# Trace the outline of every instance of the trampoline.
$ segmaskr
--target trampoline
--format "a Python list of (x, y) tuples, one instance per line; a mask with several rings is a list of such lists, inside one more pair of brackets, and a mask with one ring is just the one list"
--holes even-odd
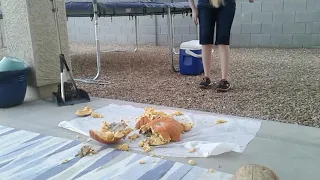
[[(95, 77), (92, 79), (81, 80), (88, 83), (98, 80), (101, 72), (100, 57), (101, 52), (100, 47), (98, 29), (98, 22), (99, 18), (106, 17), (114, 17), (127, 16), (131, 18), (135, 21), (135, 47), (134, 51), (138, 51), (138, 37), (137, 16), (158, 15), (167, 16), (168, 32), (168, 46), (169, 60), (171, 64), (171, 67), (174, 72), (179, 72), (178, 68), (174, 67), (174, 54), (177, 54), (174, 49), (173, 15), (180, 14), (188, 16), (188, 14), (191, 14), (191, 10), (189, 6), (188, 0), (65, 0), (66, 16), (69, 17), (76, 17), (91, 18), (94, 22), (95, 43), (96, 47), (96, 61), (97, 71)], [(2, 19), (2, 12), (1, 17)]]

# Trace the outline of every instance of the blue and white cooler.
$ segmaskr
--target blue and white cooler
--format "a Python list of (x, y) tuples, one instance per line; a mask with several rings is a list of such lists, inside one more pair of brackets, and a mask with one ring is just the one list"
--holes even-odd
[(192, 41), (184, 42), (180, 45), (179, 60), (180, 74), (187, 75), (199, 75), (203, 73), (204, 69), (203, 70), (202, 57), (202, 47), (199, 43), (199, 40), (190, 40)]

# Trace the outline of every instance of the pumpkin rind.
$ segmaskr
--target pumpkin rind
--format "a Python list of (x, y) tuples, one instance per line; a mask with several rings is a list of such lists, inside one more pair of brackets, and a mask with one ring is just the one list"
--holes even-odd
[(105, 138), (105, 136), (103, 136), (102, 132), (91, 130), (89, 130), (90, 137), (95, 140), (101, 143), (106, 144), (111, 144), (116, 143), (122, 139), (120, 138), (116, 138), (114, 137), (110, 139), (111, 138)]
[(132, 131), (132, 129), (131, 128), (127, 128), (127, 124), (126, 123), (122, 121), (121, 123), (109, 123), (111, 124), (104, 122), (102, 124), (100, 130), (95, 130), (97, 131), (91, 130), (89, 131), (90, 137), (95, 140), (101, 143), (106, 144), (111, 144), (116, 143), (119, 141)]
[(142, 128), (140, 127), (150, 122), (150, 120), (147, 116), (143, 116), (139, 118), (138, 117), (135, 127), (138, 129)]
[(149, 130), (151, 130), (152, 134), (159, 134), (162, 139), (163, 142), (168, 142), (173, 141), (175, 142), (180, 141), (181, 132), (183, 131), (183, 126), (177, 121), (171, 118), (167, 117), (162, 117), (155, 119), (146, 124), (142, 126), (141, 126), (140, 130), (144, 133), (145, 133)]

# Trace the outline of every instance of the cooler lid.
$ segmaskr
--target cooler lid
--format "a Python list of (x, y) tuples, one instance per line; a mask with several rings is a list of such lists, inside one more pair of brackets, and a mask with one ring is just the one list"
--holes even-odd
[(201, 50), (202, 48), (203, 47), (199, 44), (199, 40), (193, 40), (189, 41), (181, 43), (180, 48), (180, 49), (184, 49), (197, 50)]

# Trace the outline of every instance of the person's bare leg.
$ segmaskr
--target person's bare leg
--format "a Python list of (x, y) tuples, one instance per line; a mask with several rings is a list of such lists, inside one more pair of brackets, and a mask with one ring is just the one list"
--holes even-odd
[(210, 78), (211, 63), (212, 59), (212, 46), (214, 45), (210, 44), (205, 44), (207, 45), (202, 45), (202, 58), (204, 70), (204, 74), (205, 78)]
[(230, 54), (230, 50), (229, 45), (218, 45), (219, 57), (220, 57), (221, 65), (221, 79), (226, 80), (228, 79), (229, 68)]

